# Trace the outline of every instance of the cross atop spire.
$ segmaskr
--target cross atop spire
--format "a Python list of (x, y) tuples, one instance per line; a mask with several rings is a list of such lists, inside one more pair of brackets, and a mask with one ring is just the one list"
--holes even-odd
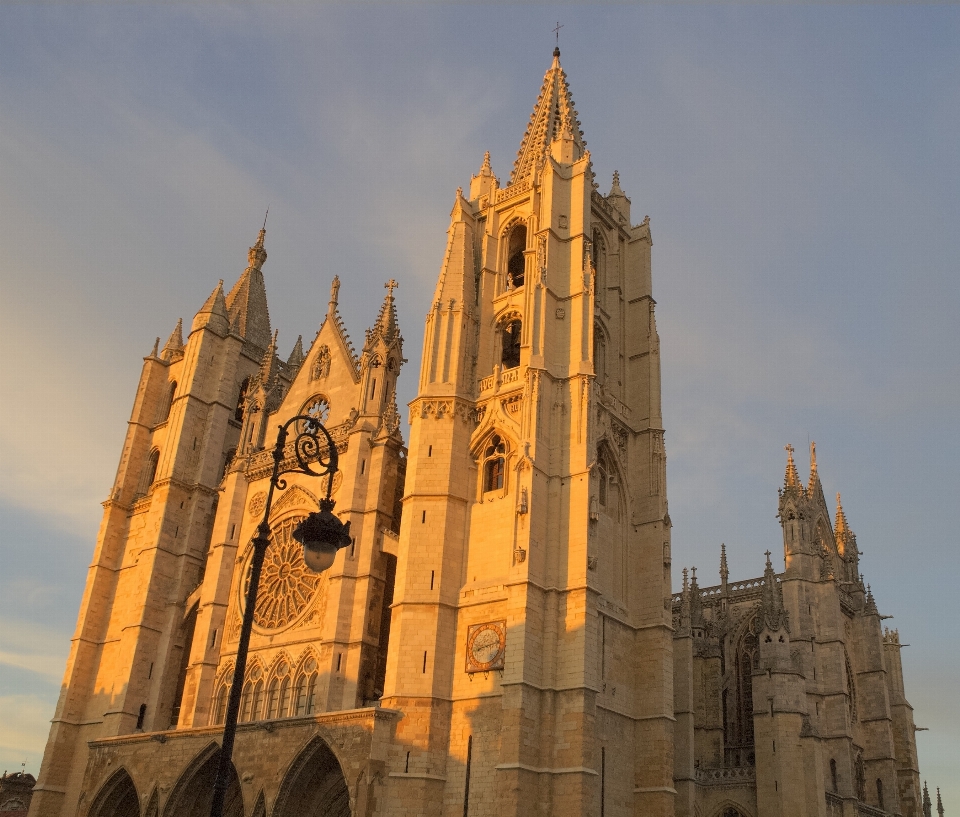
[(384, 284), (384, 287), (388, 289), (388, 297), (393, 298), (393, 290), (398, 287), (399, 287), (399, 283), (395, 279), (391, 278), (388, 282)]
[(794, 450), (793, 445), (789, 444), (784, 447), (788, 454), (784, 484), (784, 488), (795, 488), (800, 486), (799, 478), (793, 456)]

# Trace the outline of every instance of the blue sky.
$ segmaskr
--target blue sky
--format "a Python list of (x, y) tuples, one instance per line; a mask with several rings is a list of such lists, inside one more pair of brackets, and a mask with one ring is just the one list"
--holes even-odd
[(0, 5), (0, 320), (5, 334), (0, 435), (0, 768), (37, 770), (101, 513), (115, 470), (142, 358), (181, 316), (188, 321), (218, 281), (236, 279), (269, 204), (267, 282), (271, 313), (284, 352), (319, 326), (333, 274), (341, 275), (341, 308), (354, 338), (375, 320), (384, 281), (394, 276), (407, 355), (401, 399), (413, 398), (425, 313), (441, 258), (455, 188), (467, 185), (487, 149), (500, 179), (507, 177), (554, 44), (551, 28), (560, 18), (562, 57), (602, 189), (617, 168), (637, 221), (651, 215), (675, 568), (697, 564), (703, 584), (714, 582), (722, 541), (737, 579), (761, 575), (765, 549), (780, 552), (776, 505), (787, 443), (794, 443), (803, 472), (808, 441), (815, 440), (826, 494), (840, 491), (880, 608), (901, 631), (908, 696), (915, 707), (922, 775), (942, 787), (948, 812), (960, 809), (960, 703), (953, 692), (960, 669), (955, 628), (946, 625), (960, 567), (952, 509), (958, 482), (960, 185), (960, 8), (955, 5), (575, 4), (329, 4), (172, 5), (103, 3)]

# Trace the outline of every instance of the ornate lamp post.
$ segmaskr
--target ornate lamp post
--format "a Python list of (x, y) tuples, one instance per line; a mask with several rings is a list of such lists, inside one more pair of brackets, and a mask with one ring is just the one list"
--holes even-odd
[[(309, 514), (293, 532), (293, 537), (303, 545), (305, 563), (313, 572), (322, 572), (331, 566), (338, 550), (350, 545), (349, 522), (345, 524), (332, 514), (334, 502), (331, 498), (333, 478), (338, 469), (338, 455), (335, 443), (326, 428), (314, 417), (298, 414), (279, 427), (277, 439), (273, 452), (274, 463), (262, 520), (252, 541), (254, 549), (232, 685), (230, 690), (216, 780), (214, 784), (211, 817), (222, 817), (225, 797), (230, 777), (231, 762), (255, 607), (263, 564), (271, 532), (269, 518), (275, 489), (283, 491), (288, 485), (281, 475), (289, 473), (300, 473), (317, 477), (328, 476), (326, 497), (319, 502), (320, 511)], [(291, 425), (296, 435), (290, 456), (286, 451)]]

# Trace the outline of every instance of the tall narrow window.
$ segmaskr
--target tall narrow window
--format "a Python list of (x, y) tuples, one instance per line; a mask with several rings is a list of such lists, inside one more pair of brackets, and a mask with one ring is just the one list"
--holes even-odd
[(520, 320), (513, 320), (501, 330), (501, 361), (503, 369), (511, 369), (520, 366), (520, 358), (521, 336), (522, 325)]
[(833, 793), (838, 793), (838, 782), (837, 763), (835, 759), (830, 759), (830, 769), (832, 789)]
[(483, 479), (483, 488), (484, 492), (499, 490), (503, 488), (505, 467), (505, 445), (500, 435), (494, 435), (484, 454)]
[(166, 422), (169, 417), (173, 400), (177, 387), (177, 381), (172, 381), (167, 391), (161, 404), (157, 422), (160, 423)]
[(509, 285), (516, 289), (524, 285), (525, 263), (524, 252), (527, 240), (527, 228), (523, 225), (518, 225), (510, 232), (507, 268)]
[(882, 810), (885, 808), (884, 803), (883, 787), (882, 780), (878, 778), (876, 781), (876, 786), (878, 807)]
[(295, 715), (298, 717), (305, 715), (307, 712), (307, 684), (306, 679), (303, 674), (299, 674), (295, 686), (294, 698), (295, 706)]
[(245, 403), (246, 396), (249, 385), (249, 378), (245, 378), (240, 384), (238, 397), (235, 410), (234, 419), (237, 422), (242, 422), (244, 417)]
[(224, 681), (220, 686), (217, 693), (214, 714), (214, 724), (217, 725), (225, 723), (230, 686), (228, 682)]
[(259, 720), (263, 718), (264, 686), (263, 679), (256, 681), (254, 686), (251, 713), (251, 720)]
[(306, 714), (312, 714), (315, 710), (317, 705), (316, 694), (317, 696), (318, 674), (315, 672), (310, 675), (307, 684)]
[(279, 710), (279, 691), (280, 683), (278, 678), (273, 678), (270, 683), (267, 695), (267, 704), (266, 717), (269, 719), (277, 719)]
[(281, 682), (280, 687), (280, 697), (278, 709), (278, 717), (287, 717), (289, 714), (288, 710), (290, 698), (290, 681), (289, 677), (284, 677)]
[(244, 685), (241, 695), (241, 703), (239, 717), (239, 722), (246, 722), (251, 720), (251, 711), (253, 695), (253, 684), (248, 680)]
[(158, 470), (160, 453), (158, 449), (154, 449), (150, 454), (144, 466), (138, 491), (138, 496), (142, 496), (147, 494), (152, 484), (155, 482)]

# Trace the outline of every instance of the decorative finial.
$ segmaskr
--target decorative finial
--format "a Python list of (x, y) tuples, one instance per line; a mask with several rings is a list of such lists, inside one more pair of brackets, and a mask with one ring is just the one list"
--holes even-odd
[(384, 287), (388, 289), (388, 297), (393, 298), (393, 290), (398, 287), (399, 287), (399, 283), (395, 279), (391, 278), (388, 282), (384, 284)]
[(340, 285), (340, 281), (339, 276), (335, 276), (331, 283), (331, 291), (329, 304), (331, 312), (335, 310), (338, 304), (338, 296)]
[(556, 37), (556, 46), (554, 50), (554, 57), (560, 57), (559, 42), (559, 33), (560, 29), (564, 27), (557, 21), (555, 28), (552, 30)]
[(726, 552), (724, 542), (721, 545), (720, 574), (723, 583), (726, 583), (729, 574), (728, 569)]
[(771, 552), (768, 548), (768, 550), (766, 550), (764, 554), (766, 558), (766, 567), (768, 568), (772, 568), (772, 565), (770, 557), (771, 557)]
[(683, 592), (686, 592), (688, 588), (688, 570), (685, 566), (682, 570), (683, 581), (682, 586)]
[(265, 217), (262, 229), (263, 232), (265, 232), (265, 229), (269, 212), (269, 205), (266, 210)]

